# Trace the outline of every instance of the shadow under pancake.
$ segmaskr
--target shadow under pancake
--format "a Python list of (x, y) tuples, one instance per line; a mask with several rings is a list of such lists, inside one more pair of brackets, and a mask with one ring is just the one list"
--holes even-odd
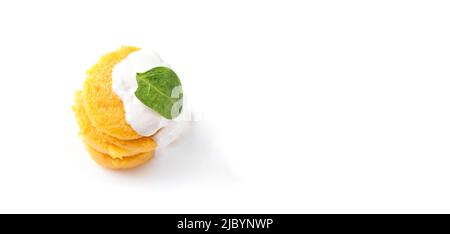
[(112, 171), (108, 170), (108, 172), (115, 176), (117, 180), (126, 180), (132, 184), (138, 183), (151, 184), (157, 184), (178, 183), (191, 184), (217, 182), (231, 182), (235, 179), (225, 162), (221, 158), (222, 156), (219, 147), (206, 123), (202, 121), (191, 122), (181, 137), (166, 148), (157, 151), (154, 158), (146, 164), (135, 169), (123, 171)]

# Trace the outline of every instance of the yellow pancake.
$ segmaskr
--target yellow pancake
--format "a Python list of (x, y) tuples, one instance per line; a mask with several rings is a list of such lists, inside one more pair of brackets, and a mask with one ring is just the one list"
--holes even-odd
[(130, 169), (141, 165), (145, 163), (150, 160), (153, 156), (154, 155), (154, 151), (150, 151), (152, 152), (138, 154), (134, 156), (121, 159), (114, 159), (108, 155), (102, 153), (97, 151), (94, 149), (86, 145), (87, 150), (90, 154), (93, 160), (97, 162), (100, 165), (107, 168), (112, 169)]
[(84, 84), (83, 97), (86, 112), (93, 126), (104, 133), (123, 140), (129, 140), (141, 138), (126, 121), (124, 108), (120, 99), (112, 90), (112, 71), (115, 65), (121, 61), (133, 52), (138, 50), (140, 48), (124, 46), (115, 51), (102, 56), (100, 60), (87, 72), (87, 78)]
[(76, 92), (74, 111), (80, 128), (80, 132), (86, 144), (98, 151), (109, 155), (114, 158), (120, 158), (141, 153), (152, 151), (156, 148), (156, 144), (151, 137), (144, 137), (134, 140), (121, 140), (103, 133), (91, 125), (90, 120), (86, 114), (84, 109), (81, 91)]

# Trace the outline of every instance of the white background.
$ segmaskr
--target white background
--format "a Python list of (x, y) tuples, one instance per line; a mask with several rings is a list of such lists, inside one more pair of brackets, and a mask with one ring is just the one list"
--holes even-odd
[[(128, 1), (0, 1), (0, 145), (0, 212), (52, 212), (201, 213), (205, 212), (220, 213), (379, 213), (450, 212), (450, 3), (446, 1), (153, 1)], [(81, 87), (86, 71), (103, 54), (122, 45), (133, 45), (155, 49), (178, 73), (199, 119), (181, 140), (156, 156), (152, 162), (136, 170), (119, 172), (102, 169), (91, 160), (82, 145), (71, 108), (75, 91)]]

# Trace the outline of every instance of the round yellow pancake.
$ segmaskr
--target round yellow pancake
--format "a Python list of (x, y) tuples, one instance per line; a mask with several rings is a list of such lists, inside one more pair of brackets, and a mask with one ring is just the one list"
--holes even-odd
[(90, 120), (85, 112), (83, 104), (82, 95), (80, 90), (76, 94), (74, 110), (77, 121), (80, 129), (80, 133), (84, 140), (86, 144), (98, 151), (109, 155), (114, 158), (120, 158), (141, 153), (152, 151), (156, 148), (156, 144), (151, 137), (144, 137), (134, 140), (121, 140), (103, 133), (96, 128), (92, 126)]
[(87, 150), (90, 154), (93, 160), (97, 162), (100, 165), (107, 168), (112, 169), (129, 169), (134, 168), (143, 164), (150, 160), (153, 156), (154, 155), (154, 151), (138, 154), (134, 156), (128, 157), (126, 157), (122, 159), (115, 159), (111, 157), (110, 156), (97, 151), (94, 149), (86, 145)]
[(138, 50), (140, 48), (124, 46), (115, 51), (102, 56), (100, 60), (87, 72), (87, 78), (84, 84), (83, 97), (86, 112), (93, 126), (97, 128), (98, 130), (122, 140), (129, 140), (141, 138), (126, 121), (124, 108), (120, 99), (112, 90), (112, 71), (115, 65), (121, 61), (133, 52)]

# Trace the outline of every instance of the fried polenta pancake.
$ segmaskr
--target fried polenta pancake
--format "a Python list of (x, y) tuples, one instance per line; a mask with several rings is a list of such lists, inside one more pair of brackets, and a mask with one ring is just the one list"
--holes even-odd
[(100, 165), (107, 168), (112, 169), (130, 169), (141, 165), (145, 163), (150, 160), (153, 156), (154, 155), (154, 151), (149, 152), (145, 153), (141, 153), (134, 156), (122, 158), (123, 159), (115, 159), (94, 149), (89, 146), (86, 145), (87, 150), (91, 156), (93, 160), (97, 162)]
[(156, 144), (151, 137), (144, 137), (134, 140), (121, 140), (103, 133), (96, 128), (92, 126), (90, 120), (85, 112), (82, 98), (83, 96), (81, 91), (78, 91), (75, 96), (75, 103), (74, 110), (78, 124), (80, 128), (80, 133), (85, 143), (94, 149), (102, 153), (110, 155), (113, 158), (121, 158), (129, 156), (152, 151), (156, 148)]
[(112, 71), (115, 65), (120, 62), (133, 52), (140, 49), (135, 47), (124, 46), (113, 52), (104, 55), (87, 73), (87, 78), (84, 84), (83, 97), (86, 112), (93, 126), (104, 133), (123, 140), (130, 140), (137, 139), (142, 137), (132, 129), (132, 127), (126, 122), (124, 109), (121, 99), (112, 91)]

